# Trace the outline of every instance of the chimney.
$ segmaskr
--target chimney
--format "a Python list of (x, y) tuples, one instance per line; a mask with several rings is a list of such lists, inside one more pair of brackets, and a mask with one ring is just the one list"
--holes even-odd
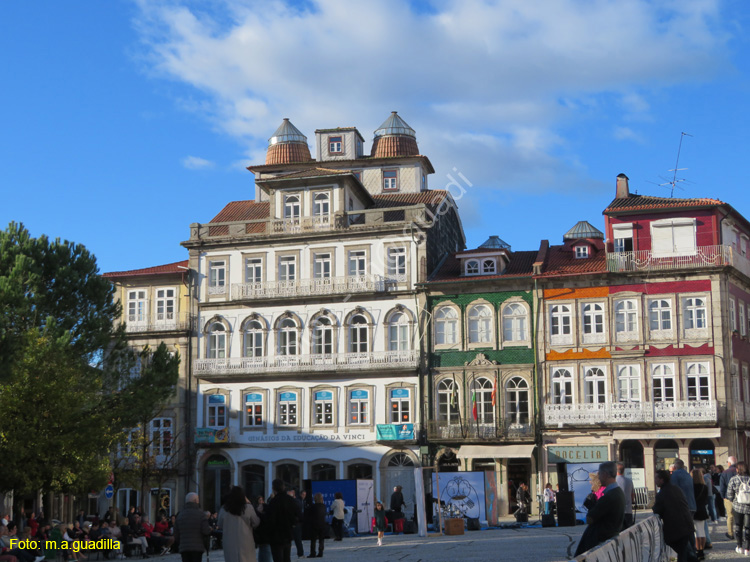
[(622, 173), (617, 176), (616, 185), (616, 199), (628, 198), (630, 194), (629, 193), (628, 177)]

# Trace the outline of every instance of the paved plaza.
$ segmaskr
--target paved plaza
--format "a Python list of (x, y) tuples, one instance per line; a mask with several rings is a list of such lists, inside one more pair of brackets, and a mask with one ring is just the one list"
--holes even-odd
[[(579, 525), (575, 527), (550, 528), (530, 527), (511, 529), (497, 529), (468, 532), (461, 536), (441, 536), (431, 533), (426, 537), (411, 535), (386, 536), (382, 547), (378, 547), (374, 536), (349, 537), (342, 542), (326, 541), (323, 560), (349, 562), (384, 561), (415, 562), (474, 562), (494, 560), (507, 560), (513, 562), (547, 562), (570, 560), (585, 526)], [(715, 548), (706, 551), (706, 560), (717, 560), (748, 559), (734, 552), (735, 544), (724, 536), (727, 526), (723, 523), (711, 525), (711, 533)], [(224, 562), (223, 550), (211, 551), (209, 562)], [(180, 556), (172, 554), (161, 558), (166, 562), (180, 562)], [(292, 560), (297, 560), (296, 549), (292, 546)], [(308, 554), (309, 541), (305, 541), (305, 554)]]

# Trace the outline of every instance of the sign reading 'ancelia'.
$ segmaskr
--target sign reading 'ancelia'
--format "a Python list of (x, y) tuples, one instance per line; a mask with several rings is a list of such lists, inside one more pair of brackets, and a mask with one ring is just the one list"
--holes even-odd
[(608, 448), (605, 444), (600, 446), (547, 446), (548, 463), (589, 462), (604, 462), (608, 460)]

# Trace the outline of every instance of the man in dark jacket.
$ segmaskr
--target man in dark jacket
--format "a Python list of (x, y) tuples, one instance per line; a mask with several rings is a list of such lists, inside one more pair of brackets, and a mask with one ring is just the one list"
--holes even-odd
[(293, 528), (301, 518), (300, 510), (296, 500), (285, 493), (285, 486), (282, 480), (276, 478), (272, 483), (272, 488), (275, 494), (268, 504), (269, 539), (273, 562), (291, 562), (291, 544), (293, 537)]
[(586, 519), (588, 526), (581, 538), (575, 556), (577, 556), (618, 535), (623, 525), (625, 506), (625, 497), (621, 488), (617, 485), (616, 476), (616, 466), (614, 462), (606, 462), (599, 465), (598, 476), (605, 490), (601, 497), (587, 514)]
[(199, 497), (197, 493), (191, 492), (185, 498), (185, 505), (177, 516), (174, 528), (175, 541), (179, 544), (179, 549), (183, 562), (201, 562), (203, 553), (206, 549), (205, 541), (208, 540), (211, 531), (206, 514), (202, 511), (199, 502)]
[(686, 562), (688, 555), (688, 546), (693, 536), (694, 521), (683, 491), (670, 483), (671, 475), (667, 470), (657, 470), (655, 478), (656, 485), (659, 489), (653, 507), (653, 512), (659, 515), (663, 521), (664, 540), (678, 555), (677, 562)]
[(734, 518), (731, 501), (727, 499), (727, 490), (729, 481), (737, 474), (736, 466), (737, 460), (734, 456), (730, 456), (727, 461), (728, 467), (721, 474), (719, 482), (719, 488), (724, 504), (726, 510), (727, 524), (727, 531), (726, 535), (730, 540), (734, 540)]
[(402, 491), (402, 486), (395, 486), (390, 501), (390, 510), (396, 513), (401, 513), (402, 510), (402, 506), (406, 506), (405, 505), (404, 497)]

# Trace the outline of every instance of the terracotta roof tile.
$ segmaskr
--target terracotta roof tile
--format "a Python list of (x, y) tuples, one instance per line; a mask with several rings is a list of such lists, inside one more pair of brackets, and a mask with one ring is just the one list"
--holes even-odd
[(265, 219), (269, 217), (270, 213), (270, 202), (257, 202), (253, 200), (247, 200), (245, 201), (234, 201), (229, 203), (210, 221), (211, 223), (224, 222), (231, 222), (247, 220), (247, 221)]
[(602, 247), (595, 254), (588, 258), (576, 258), (574, 252), (564, 246), (551, 246), (548, 252), (548, 256), (541, 275), (542, 277), (571, 275), (587, 273), (602, 273), (607, 271), (606, 262), (606, 253)]
[(501, 275), (461, 276), (461, 261), (455, 254), (447, 258), (440, 269), (428, 283), (441, 283), (453, 281), (459, 282), (509, 278), (510, 277), (532, 277), (532, 266), (537, 255), (537, 251), (519, 251), (510, 253), (510, 261), (505, 271)]
[(415, 193), (387, 193), (372, 195), (375, 202), (375, 208), (383, 208), (405, 206), (420, 204), (426, 204), (435, 208), (439, 206), (446, 198), (450, 198), (450, 193), (445, 190), (428, 190)]
[(295, 172), (261, 180), (260, 183), (292, 179), (333, 176), (351, 175), (353, 172), (349, 170), (341, 170), (315, 167), (307, 170)]
[(185, 270), (188, 266), (188, 260), (181, 261), (168, 264), (146, 268), (124, 271), (104, 273), (102, 276), (106, 278), (114, 278), (145, 275), (163, 275), (179, 273), (185, 273)]
[(700, 207), (723, 205), (725, 203), (717, 199), (705, 198), (670, 198), (631, 194), (626, 198), (614, 199), (603, 212), (605, 214), (621, 211), (654, 210), (668, 210), (674, 208)]

